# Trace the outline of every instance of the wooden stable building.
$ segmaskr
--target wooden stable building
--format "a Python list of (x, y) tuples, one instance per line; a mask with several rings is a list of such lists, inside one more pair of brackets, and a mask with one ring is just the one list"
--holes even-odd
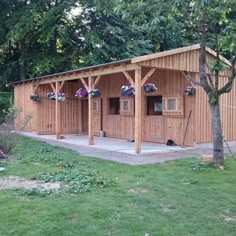
[[(192, 146), (196, 143), (211, 142), (212, 138), (211, 131), (211, 121), (208, 100), (202, 88), (197, 87), (195, 94), (189, 96), (184, 93), (187, 86), (194, 86), (185, 78), (184, 71), (188, 71), (194, 79), (199, 80), (199, 61), (200, 45), (195, 45), (115, 62), (39, 77), (24, 81), (19, 81), (11, 84), (14, 88), (15, 107), (21, 109), (16, 119), (16, 128), (19, 128), (27, 114), (32, 116), (24, 131), (40, 134), (55, 134), (57, 139), (63, 138), (64, 134), (88, 134), (89, 144), (93, 144), (93, 135), (103, 134), (107, 137), (135, 140), (135, 151), (138, 155), (141, 151), (141, 142), (145, 141), (161, 143), (165, 143), (169, 140), (173, 140), (178, 145)], [(224, 135), (227, 140), (236, 140), (236, 122), (233, 122), (236, 117), (235, 101), (236, 97), (235, 85), (232, 92), (222, 96), (220, 101)], [(102, 95), (97, 98), (75, 98), (76, 91), (82, 87), (87, 89), (98, 88)], [(135, 97), (122, 97), (120, 91), (122, 85), (131, 84), (135, 89)], [(65, 92), (66, 101), (48, 100), (48, 92)], [(146, 82), (156, 84), (157, 90), (153, 93), (144, 93), (143, 86)], [(207, 63), (215, 61), (216, 53), (207, 47)], [(222, 86), (227, 80), (229, 70), (221, 74), (220, 83)], [(32, 93), (40, 96), (40, 101), (29, 100)], [(221, 58), (228, 67), (232, 65), (226, 59)]]

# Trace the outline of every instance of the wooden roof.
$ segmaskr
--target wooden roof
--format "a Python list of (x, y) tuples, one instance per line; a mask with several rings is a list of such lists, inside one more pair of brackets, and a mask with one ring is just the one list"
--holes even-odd
[[(161, 68), (165, 69), (178, 70), (186, 70), (190, 72), (198, 72), (198, 63), (200, 44), (197, 44), (189, 46), (165, 51), (151, 54), (143, 56), (139, 56), (131, 59), (127, 59), (88, 67), (52, 74), (34, 78), (22, 81), (17, 81), (6, 85), (9, 86), (14, 85), (25, 82), (34, 81), (37, 83), (43, 84), (58, 81), (65, 81), (88, 77), (91, 76), (96, 76), (115, 73), (126, 71), (130, 71), (140, 66)], [(211, 49), (206, 47), (208, 61), (212, 61), (217, 56), (216, 52)], [(220, 55), (220, 58), (224, 63), (230, 67), (231, 63), (226, 59)]]

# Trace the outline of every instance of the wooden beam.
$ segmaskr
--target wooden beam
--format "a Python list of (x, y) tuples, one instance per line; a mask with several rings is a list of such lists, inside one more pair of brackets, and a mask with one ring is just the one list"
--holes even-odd
[(93, 83), (93, 88), (96, 88), (97, 85), (101, 79), (102, 76), (101, 75), (97, 76), (97, 78), (95, 80), (94, 85)]
[(110, 74), (119, 73), (119, 72), (135, 70), (139, 66), (135, 64), (126, 64), (128, 65), (124, 65), (116, 66), (111, 68), (99, 69), (92, 71), (88, 71), (82, 72), (84, 71), (69, 73), (71, 72), (66, 73), (63, 75), (55, 76), (51, 76), (47, 78), (43, 78), (39, 79), (39, 84), (46, 84), (55, 82), (59, 81), (63, 81), (74, 80), (84, 78), (91, 76), (96, 76)]
[(39, 86), (39, 84), (33, 84), (33, 92), (32, 90), (33, 94), (35, 94)]
[[(94, 144), (93, 133), (93, 117), (92, 102), (92, 98), (89, 94), (88, 99), (88, 131), (89, 141), (89, 145), (93, 145)], [(89, 89), (92, 89), (93, 87), (93, 80), (91, 76), (89, 78)]]
[(152, 76), (157, 69), (155, 68), (154, 68), (150, 69), (150, 70), (142, 80), (141, 85), (142, 86), (146, 83), (148, 79)]
[(59, 91), (60, 93), (63, 88), (66, 81), (62, 81), (61, 85), (60, 86)]
[(135, 153), (137, 154), (141, 153), (141, 149), (142, 129), (142, 99), (141, 80), (141, 67), (135, 70)]
[(52, 89), (55, 94), (57, 93), (56, 89), (53, 83), (51, 81), (50, 85)]
[(85, 80), (84, 78), (80, 78), (80, 79), (82, 83), (86, 89), (86, 90), (90, 89), (88, 87), (88, 85)]
[(123, 73), (128, 81), (130, 82), (131, 86), (133, 86), (134, 88), (135, 84), (132, 78), (128, 72), (127, 71), (123, 71)]

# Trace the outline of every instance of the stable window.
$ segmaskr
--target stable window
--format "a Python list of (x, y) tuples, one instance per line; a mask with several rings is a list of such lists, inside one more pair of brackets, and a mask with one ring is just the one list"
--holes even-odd
[(120, 114), (123, 115), (133, 115), (134, 113), (134, 99), (132, 98), (120, 98)]
[(162, 96), (147, 96), (147, 115), (162, 115)]
[(172, 111), (178, 110), (175, 108), (177, 108), (176, 104), (177, 106), (177, 100), (174, 98), (169, 98), (171, 99), (167, 99), (167, 110)]
[(125, 100), (127, 101), (122, 101), (121, 105), (122, 103), (122, 111), (128, 111), (129, 109), (129, 101)]
[(183, 95), (179, 94), (166, 94), (164, 95), (163, 96), (163, 115), (174, 116), (183, 116), (184, 114), (184, 99)]
[(109, 107), (108, 114), (117, 115), (120, 113), (120, 103), (119, 98), (109, 98), (108, 104), (109, 102)]
[(97, 111), (98, 109), (98, 103), (97, 105), (98, 102), (97, 101), (93, 101), (92, 107), (94, 111)]

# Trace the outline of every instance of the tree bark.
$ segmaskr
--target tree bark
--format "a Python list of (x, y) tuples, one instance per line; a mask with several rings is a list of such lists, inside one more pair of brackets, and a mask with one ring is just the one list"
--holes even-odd
[(19, 61), (20, 76), (20, 80), (25, 80), (26, 78), (26, 69), (25, 60), (25, 56), (26, 52), (25, 51), (25, 47), (23, 43), (20, 43), (19, 46), (20, 53), (21, 55)]
[(222, 131), (220, 114), (220, 110), (219, 101), (216, 102), (218, 103), (212, 104), (210, 105), (211, 111), (212, 130), (213, 142), (213, 161), (215, 165), (220, 166), (218, 165), (223, 165), (224, 161), (224, 155), (223, 138)]

